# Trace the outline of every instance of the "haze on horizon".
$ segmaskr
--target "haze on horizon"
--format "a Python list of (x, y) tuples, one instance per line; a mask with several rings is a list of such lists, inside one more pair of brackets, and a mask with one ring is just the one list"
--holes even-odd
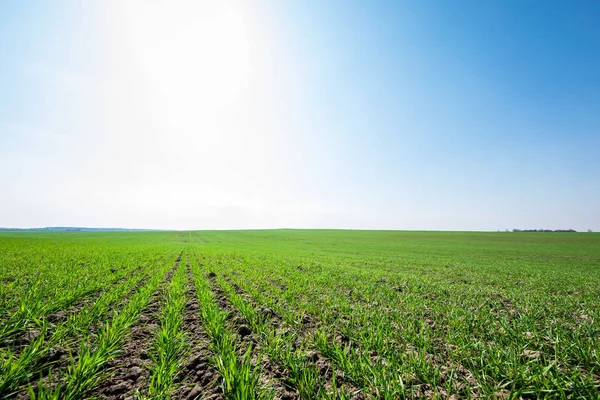
[(600, 230), (600, 12), (600, 3), (587, 1), (351, 1), (127, 1), (110, 0), (91, 2), (2, 1), (0, 7), (0, 227), (76, 226), (175, 229), (326, 228), (423, 230), (586, 229)]

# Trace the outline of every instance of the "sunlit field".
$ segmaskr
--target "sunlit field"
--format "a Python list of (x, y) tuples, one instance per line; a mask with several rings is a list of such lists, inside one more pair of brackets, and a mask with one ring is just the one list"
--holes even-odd
[(600, 233), (511, 233), (291, 230), (243, 231), (115, 232), (0, 232), (0, 398), (73, 399), (94, 398), (107, 399), (261, 399), (544, 398), (598, 398), (600, 394)]

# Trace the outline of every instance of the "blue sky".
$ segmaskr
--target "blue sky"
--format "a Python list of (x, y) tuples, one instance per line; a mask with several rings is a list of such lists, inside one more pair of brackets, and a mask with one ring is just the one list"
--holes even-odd
[(204, 229), (293, 227), (310, 228), (486, 230), (533, 228), (600, 230), (600, 24), (600, 5), (590, 1), (387, 1), (123, 2), (3, 2), (0, 6), (0, 116), (0, 226), (23, 227), (58, 225)]

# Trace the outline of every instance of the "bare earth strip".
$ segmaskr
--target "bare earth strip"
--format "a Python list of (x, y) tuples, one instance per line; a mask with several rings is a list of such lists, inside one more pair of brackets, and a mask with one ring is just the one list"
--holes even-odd
[(179, 399), (192, 400), (198, 398), (209, 400), (222, 400), (222, 390), (217, 384), (219, 375), (209, 362), (210, 351), (209, 346), (210, 340), (203, 328), (199, 315), (199, 305), (195, 291), (194, 284), (194, 278), (188, 261), (187, 268), (187, 273), (188, 279), (186, 296), (187, 300), (185, 311), (183, 328), (187, 335), (188, 344), (190, 345), (190, 352), (183, 364), (184, 366), (176, 379), (180, 382), (178, 389), (175, 390), (171, 397), (173, 399)]

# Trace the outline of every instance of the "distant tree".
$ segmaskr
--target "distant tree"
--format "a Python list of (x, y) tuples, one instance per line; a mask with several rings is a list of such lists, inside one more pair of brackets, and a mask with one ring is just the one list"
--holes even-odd
[(592, 229), (588, 229), (587, 232), (591, 233), (592, 231), (593, 233)]

